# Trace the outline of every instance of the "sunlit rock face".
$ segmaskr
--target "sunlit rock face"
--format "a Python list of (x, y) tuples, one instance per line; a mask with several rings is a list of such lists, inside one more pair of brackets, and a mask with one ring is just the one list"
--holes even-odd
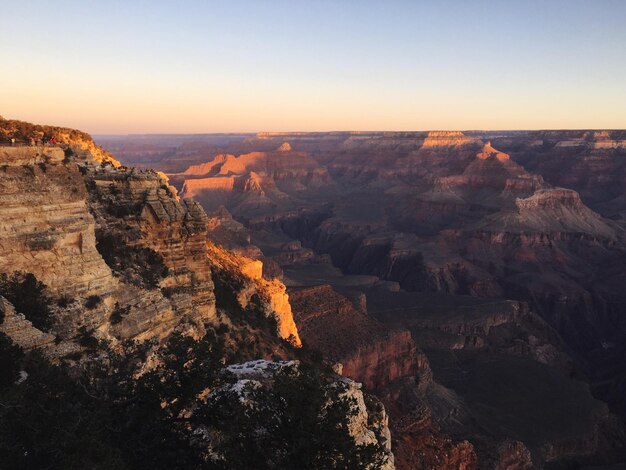
[[(87, 193), (82, 175), (75, 164), (48, 164), (24, 165), (19, 164), (6, 166), (0, 173), (0, 216), (2, 220), (0, 227), (0, 264), (4, 270), (31, 272), (54, 292), (71, 295), (83, 295), (89, 294), (106, 295), (116, 289), (118, 282), (113, 277), (110, 270), (96, 249), (95, 222), (87, 204)], [(24, 157), (29, 153), (32, 160), (38, 158), (38, 150), (26, 146), (21, 153)]]
[(233, 288), (240, 306), (245, 308), (253, 301), (253, 296), (258, 296), (261, 302), (266, 316), (271, 317), (276, 321), (278, 336), (296, 346), (302, 346), (300, 337), (294, 320), (285, 285), (277, 279), (268, 280), (262, 277), (262, 262), (229, 252), (207, 241), (209, 258), (212, 265), (225, 272), (235, 280)]
[(446, 146), (451, 146), (455, 147), (476, 144), (480, 142), (477, 138), (468, 136), (459, 131), (430, 131), (426, 136), (422, 145), (423, 148)]
[(330, 181), (327, 171), (306, 153), (293, 151), (288, 142), (282, 144), (275, 150), (268, 152), (254, 152), (238, 155), (218, 155), (209, 162), (191, 166), (181, 173), (170, 174), (171, 182), (180, 188), (181, 196), (197, 198), (209, 212), (215, 210), (221, 205), (231, 208), (235, 206), (237, 213), (244, 213), (252, 217), (277, 208), (286, 209), (295, 205), (293, 194), (303, 193), (328, 186)]

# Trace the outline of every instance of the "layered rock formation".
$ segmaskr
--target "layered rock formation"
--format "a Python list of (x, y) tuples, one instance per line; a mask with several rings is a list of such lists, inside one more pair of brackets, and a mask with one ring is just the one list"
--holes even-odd
[[(3, 219), (0, 249), (3, 272), (19, 271), (32, 273), (47, 286), (52, 295), (69, 299), (65, 308), (58, 308), (54, 329), (59, 337), (71, 341), (82, 327), (102, 337), (111, 339), (162, 337), (184, 323), (201, 332), (203, 321), (211, 319), (215, 311), (210, 271), (207, 266), (203, 224), (206, 218), (198, 206), (182, 206), (163, 191), (164, 197), (159, 201), (156, 189), (164, 184), (156, 175), (140, 177), (112, 167), (98, 168), (95, 161), (79, 158), (76, 164), (70, 155), (66, 160), (34, 165), (12, 164), (5, 167), (0, 179)], [(153, 254), (163, 268), (172, 270), (167, 279), (158, 279), (146, 290), (140, 275), (133, 279), (123, 275), (112, 261), (113, 252), (106, 253), (104, 259), (101, 250), (105, 244), (121, 258), (139, 254)], [(164, 297), (157, 288), (170, 286), (190, 291), (181, 298), (173, 301)], [(105, 195), (98, 187), (98, 182), (117, 194), (123, 194), (126, 199), (121, 201)], [(22, 147), (19, 152), (38, 158), (40, 151), (35, 147)], [(109, 317), (117, 311), (125, 314), (113, 323)], [(79, 315), (87, 299), (93, 299), (87, 311)], [(171, 207), (171, 215), (164, 211), (163, 202)], [(132, 261), (142, 263), (145, 259), (139, 256)], [(116, 182), (121, 188), (117, 193)]]
[(293, 151), (288, 142), (281, 144), (274, 152), (255, 152), (239, 155), (218, 155), (209, 162), (191, 166), (183, 172), (170, 175), (172, 181), (180, 190), (183, 197), (195, 197), (209, 210), (216, 210), (221, 204), (239, 214), (256, 215), (265, 212), (272, 212), (277, 209), (286, 210), (294, 205), (297, 194), (327, 186), (329, 182), (329, 176), (326, 170), (305, 153)]
[(88, 177), (87, 184), (91, 189), (91, 210), (96, 215), (99, 241), (103, 249), (112, 247), (106, 245), (121, 243), (130, 250), (150, 250), (160, 256), (167, 270), (155, 286), (191, 296), (192, 309), (183, 314), (197, 313), (200, 317), (209, 319), (215, 314), (213, 289), (205, 244), (207, 216), (194, 200), (176, 200), (164, 179), (153, 173), (134, 174), (114, 169), (98, 169)]
[[(76, 164), (23, 164), (21, 159), (14, 164), (7, 163), (0, 172), (0, 209), (3, 222), (0, 228), (0, 260), (4, 269), (31, 272), (50, 287), (55, 293), (84, 296), (88, 294), (105, 295), (116, 289), (118, 283), (96, 249), (95, 222), (86, 203), (87, 193), (82, 175)], [(39, 158), (40, 151), (35, 148), (25, 147), (19, 150), (22, 156), (30, 154), (33, 161)], [(62, 149), (56, 148), (57, 152), (63, 153)]]
[[(215, 255), (206, 246), (207, 216), (199, 204), (189, 199), (178, 200), (163, 177), (153, 172), (138, 172), (109, 165), (97, 165), (98, 161), (53, 147), (15, 147), (4, 150), (5, 161), (0, 178), (0, 195), (3, 223), (0, 229), (0, 256), (2, 272), (29, 272), (46, 285), (51, 295), (66, 299), (64, 307), (55, 307), (54, 333), (68, 344), (64, 354), (78, 348), (81, 331), (109, 340), (164, 338), (177, 329), (198, 336), (204, 331), (204, 323), (217, 321), (210, 255)], [(248, 297), (254, 296), (259, 288), (267, 314), (277, 316), (279, 335), (299, 345), (298, 334), (292, 318), (284, 286), (277, 281), (250, 278), (246, 285)], [(43, 334), (38, 336), (43, 347), (50, 342)], [(243, 266), (233, 264), (228, 267), (236, 272)], [(60, 354), (60, 348), (54, 348), (54, 354)], [(257, 273), (243, 273), (250, 277)]]
[(244, 308), (254, 301), (253, 296), (258, 297), (265, 306), (264, 310), (276, 320), (278, 336), (296, 346), (302, 345), (294, 319), (285, 285), (276, 279), (267, 280), (262, 277), (262, 261), (253, 260), (222, 249), (207, 241), (211, 265), (221, 271), (226, 271), (237, 278), (235, 286), (240, 285), (240, 289), (234, 288), (239, 305)]
[(295, 288), (290, 289), (290, 299), (298, 329), (309, 345), (323, 352), (327, 357), (341, 363), (343, 367), (343, 374), (362, 383), (370, 390), (383, 389), (393, 382), (403, 378), (429, 380), (428, 362), (423, 354), (419, 352), (408, 331), (390, 330), (370, 317), (365, 312), (357, 310), (350, 301), (327, 285), (322, 286)]

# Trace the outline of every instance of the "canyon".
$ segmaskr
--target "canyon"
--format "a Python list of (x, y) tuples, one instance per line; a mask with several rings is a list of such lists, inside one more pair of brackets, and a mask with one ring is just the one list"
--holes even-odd
[(623, 461), (626, 376), (623, 284), (626, 263), (624, 177), (625, 135), (623, 131), (438, 131), (434, 132), (367, 132), (275, 133), (180, 136), (121, 136), (95, 139), (126, 164), (165, 172), (181, 197), (192, 196), (208, 212), (208, 239), (242, 256), (262, 261), (262, 276), (284, 281), (302, 343), (342, 366), (344, 374), (360, 382), (383, 401), (389, 415), (397, 468), (563, 468)]
[[(277, 462), (309, 468), (316, 462), (344, 462), (364, 468), (395, 468), (386, 413), (382, 403), (349, 378), (341, 376), (303, 350), (285, 284), (277, 279), (264, 279), (262, 262), (219, 247), (207, 240), (209, 220), (199, 202), (179, 196), (165, 174), (125, 167), (86, 134), (74, 130), (0, 119), (0, 134), (28, 143), (32, 136), (45, 135), (58, 141), (56, 145), (0, 145), (0, 403), (2, 465), (8, 468), (132, 468), (174, 468), (250, 468), (238, 447), (245, 439), (249, 456), (265, 469)], [(269, 442), (266, 438), (267, 415), (250, 415), (254, 400), (276, 421)], [(242, 375), (250, 363), (263, 365), (263, 374)], [(231, 414), (207, 420), (206, 414), (222, 413), (227, 402)], [(307, 451), (300, 450), (300, 433), (307, 434)], [(250, 426), (248, 435), (239, 427)], [(305, 383), (309, 394), (300, 392)]]
[[(95, 398), (109, 411), (95, 419), (110, 423), (97, 429), (112, 454), (132, 462), (138, 450), (129, 434), (119, 442), (108, 431), (146, 419), (168, 436), (144, 456), (158, 467), (183, 458), (207, 468), (248, 468), (252, 465), (312, 468), (456, 469), (599, 468), (626, 462), (626, 442), (624, 280), (626, 257), (622, 161), (626, 147), (622, 131), (392, 132), (273, 133), (171, 136), (92, 137), (75, 130), (0, 119), (0, 138), (18, 137), (18, 145), (0, 145), (0, 346), (4, 367), (18, 375), (2, 379), (1, 399), (16, 404), (0, 409), (10, 435), (30, 420), (28, 396), (43, 386), (41, 400), (64, 404), (58, 398), (78, 384), (74, 398), (86, 411)], [(15, 466), (35, 465), (39, 449), (31, 443), (20, 454), (0, 431), (0, 444)], [(28, 145), (31, 136), (54, 136), (56, 145)], [(159, 448), (176, 444), (183, 453), (161, 454)], [(85, 421), (67, 421), (69, 436)], [(139, 397), (156, 398), (134, 408)], [(45, 395), (63, 384), (60, 395)]]

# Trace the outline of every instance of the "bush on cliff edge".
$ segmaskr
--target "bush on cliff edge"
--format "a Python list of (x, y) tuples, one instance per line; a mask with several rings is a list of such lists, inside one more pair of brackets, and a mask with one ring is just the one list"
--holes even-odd
[(0, 273), (0, 295), (6, 298), (15, 308), (16, 312), (21, 313), (37, 328), (43, 331), (48, 331), (52, 324), (52, 318), (49, 306), (52, 300), (46, 292), (46, 285), (38, 280), (32, 273), (15, 272), (10, 275), (4, 273)]

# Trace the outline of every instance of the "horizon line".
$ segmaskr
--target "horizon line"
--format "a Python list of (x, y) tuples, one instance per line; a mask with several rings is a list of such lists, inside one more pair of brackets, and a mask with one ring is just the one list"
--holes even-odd
[[(144, 132), (122, 133), (103, 133), (86, 131), (93, 136), (104, 137), (156, 136), (180, 136), (223, 135), (283, 135), (314, 134), (363, 134), (404, 133), (408, 134), (415, 133), (444, 132), (459, 132), (463, 133), (486, 132), (538, 132), (547, 131), (551, 132), (582, 131), (626, 131), (626, 127), (622, 128), (586, 128), (520, 128), (498, 129), (437, 129), (415, 130), (335, 130), (313, 131), (233, 131), (221, 132), (217, 131), (197, 132)], [(77, 127), (76, 130), (82, 130)]]

